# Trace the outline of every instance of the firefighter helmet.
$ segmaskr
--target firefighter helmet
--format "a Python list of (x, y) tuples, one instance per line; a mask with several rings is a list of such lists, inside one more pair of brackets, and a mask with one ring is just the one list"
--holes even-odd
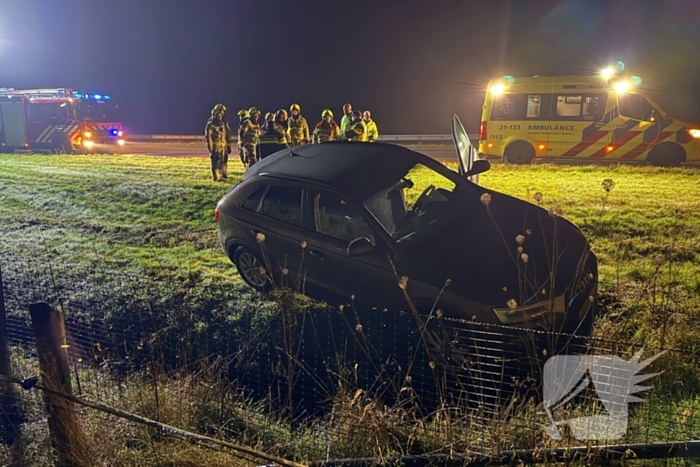
[(273, 119), (274, 118), (274, 114), (271, 112), (267, 112), (265, 115), (265, 120), (268, 121)]
[(328, 115), (332, 118), (333, 118), (333, 112), (329, 109), (324, 109), (322, 113), (322, 118), (325, 118), (327, 114)]
[(247, 118), (249, 117), (249, 113), (248, 110), (242, 109), (240, 109), (237, 115), (241, 118)]
[(290, 110), (292, 112), (294, 112), (296, 110), (298, 112), (300, 112), (301, 109), (299, 104), (294, 103), (294, 104), (291, 105)]
[(352, 116), (355, 117), (361, 118), (362, 116), (362, 112), (358, 110), (354, 110), (352, 113)]
[(248, 111), (250, 116), (255, 115), (253, 114), (258, 113), (260, 112), (258, 108), (256, 107), (250, 107), (250, 109)]
[(223, 104), (219, 103), (215, 105), (212, 110), (212, 116), (214, 116), (218, 115), (219, 112), (226, 112), (226, 108)]

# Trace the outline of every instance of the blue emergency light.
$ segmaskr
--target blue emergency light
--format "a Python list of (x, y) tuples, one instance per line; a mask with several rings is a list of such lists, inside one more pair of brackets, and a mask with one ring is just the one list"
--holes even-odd
[(118, 130), (114, 129), (111, 131), (113, 135), (117, 135), (118, 134)]
[(102, 96), (98, 94), (95, 94), (93, 97), (98, 100), (102, 99)]

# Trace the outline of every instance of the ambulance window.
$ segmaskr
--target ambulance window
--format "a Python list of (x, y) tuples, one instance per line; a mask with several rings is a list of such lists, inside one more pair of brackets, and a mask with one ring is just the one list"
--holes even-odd
[(601, 120), (604, 114), (607, 101), (607, 95), (603, 94), (598, 95), (583, 96), (583, 104), (582, 114), (585, 120)]
[(527, 114), (527, 118), (537, 118), (540, 116), (541, 106), (542, 100), (540, 95), (528, 95)]
[(559, 117), (579, 117), (581, 114), (582, 100), (582, 96), (578, 95), (577, 96), (571, 95), (557, 95), (557, 101), (556, 112)]
[(651, 121), (654, 107), (642, 96), (633, 94), (618, 94), (619, 110), (621, 115), (627, 117), (637, 120), (647, 121)]
[(527, 95), (511, 94), (506, 94), (495, 97), (491, 115), (491, 119), (496, 120), (525, 120), (527, 113)]

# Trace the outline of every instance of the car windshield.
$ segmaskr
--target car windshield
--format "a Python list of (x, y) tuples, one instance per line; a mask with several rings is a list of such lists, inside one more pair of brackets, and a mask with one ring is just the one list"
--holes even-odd
[(395, 182), (366, 199), (363, 203), (365, 207), (394, 240), (400, 242), (412, 237), (445, 216), (444, 208), (448, 206), (449, 202), (456, 188), (456, 183), (438, 172), (422, 164), (418, 163), (409, 170)]

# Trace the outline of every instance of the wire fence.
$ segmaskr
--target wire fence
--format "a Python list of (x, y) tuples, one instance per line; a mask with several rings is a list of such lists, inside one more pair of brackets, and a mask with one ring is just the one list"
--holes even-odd
[[(185, 279), (168, 281), (97, 264), (78, 266), (8, 256), (0, 258), (7, 315), (7, 336), (12, 347), (14, 375), (23, 379), (39, 375), (28, 306), (42, 300), (64, 311), (74, 394), (187, 430), (245, 444), (287, 459), (336, 465), (365, 465), (394, 459), (409, 464), (460, 462), (464, 464), (517, 458), (529, 462), (572, 459), (577, 447), (585, 447), (576, 459), (605, 454), (595, 446), (621, 446), (617, 458), (653, 457), (655, 463), (687, 462), (670, 458), (699, 456), (695, 442), (700, 441), (698, 350), (542, 332), (414, 313), (409, 305), (400, 314), (350, 307), (339, 310), (306, 301), (288, 291), (278, 291), (269, 299), (240, 286), (202, 284)], [(130, 424), (81, 412), (93, 434), (109, 429), (113, 440), (155, 457), (167, 455), (158, 434)], [(28, 415), (21, 425), (4, 428), (41, 440), (40, 399), (31, 393), (20, 393)], [(687, 325), (700, 330), (700, 319), (690, 318)], [(101, 442), (105, 458), (115, 456)], [(642, 375), (663, 372), (646, 380)], [(560, 458), (546, 456), (559, 451)]]

